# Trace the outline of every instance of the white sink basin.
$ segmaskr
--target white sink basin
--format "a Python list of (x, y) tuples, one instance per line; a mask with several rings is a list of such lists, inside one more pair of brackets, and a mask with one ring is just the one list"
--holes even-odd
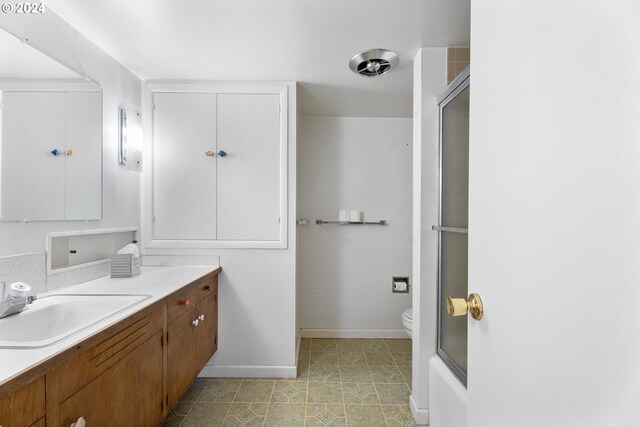
[(115, 314), (148, 299), (151, 295), (77, 294), (58, 294), (41, 297), (28, 306), (20, 313), (0, 319), (0, 348), (35, 348), (49, 346)]

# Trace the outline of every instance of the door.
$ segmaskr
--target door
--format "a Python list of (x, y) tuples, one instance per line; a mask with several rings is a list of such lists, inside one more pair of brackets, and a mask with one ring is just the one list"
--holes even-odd
[(190, 309), (168, 325), (168, 332), (167, 343), (168, 347), (167, 364), (168, 406), (170, 409), (175, 405), (193, 382), (199, 371), (197, 364), (196, 329), (194, 322), (197, 317), (195, 310)]
[(65, 92), (3, 92), (2, 100), (1, 175), (1, 220), (65, 220), (65, 156), (61, 154), (56, 156), (50, 152), (56, 149), (61, 153), (65, 148)]
[(217, 291), (216, 291), (197, 303), (195, 311), (198, 316), (199, 323), (195, 330), (196, 337), (197, 359), (197, 366), (202, 367), (209, 361), (217, 349)]
[(640, 400), (640, 273), (640, 28), (637, 24), (640, 3), (629, 1), (547, 2), (528, 0), (516, 2), (491, 0), (471, 2), (473, 90), (470, 107), (469, 292), (477, 292), (484, 301), (484, 317), (479, 321), (469, 320), (468, 426), (473, 427), (638, 426), (637, 407)]
[(68, 427), (80, 417), (85, 419), (87, 426), (122, 426), (151, 427), (161, 425), (163, 412), (162, 397), (162, 356), (161, 331), (157, 333), (139, 347), (107, 370), (69, 398), (60, 404), (58, 420), (50, 420), (47, 414), (47, 424), (56, 427)]
[(287, 165), (280, 165), (280, 96), (276, 94), (218, 94), (218, 149), (225, 152), (226, 156), (218, 157), (218, 240), (237, 240), (274, 241), (279, 240), (280, 170)]
[(216, 239), (216, 95), (197, 93), (154, 93), (153, 180), (153, 191), (154, 239), (188, 239), (197, 240)]
[(440, 169), (439, 226), (433, 228), (439, 232), (438, 269), (438, 291), (439, 295), (438, 314), (438, 332), (437, 353), (463, 384), (467, 383), (467, 321), (465, 317), (453, 317), (448, 314), (446, 304), (448, 297), (466, 298), (468, 287), (467, 278), (468, 252), (469, 138), (469, 77), (468, 73), (454, 82), (440, 103)]

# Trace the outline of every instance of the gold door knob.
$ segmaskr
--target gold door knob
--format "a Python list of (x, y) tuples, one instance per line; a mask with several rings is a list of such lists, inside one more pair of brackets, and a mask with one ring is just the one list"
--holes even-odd
[(205, 154), (205, 156), (210, 157), (216, 156), (215, 155), (215, 153), (211, 151), (206, 151)]
[(65, 155), (70, 156), (74, 155), (73, 154), (73, 150), (69, 149), (68, 149), (64, 151)]
[(468, 300), (461, 298), (447, 297), (447, 311), (449, 315), (454, 317), (466, 315), (468, 311), (474, 320), (480, 320), (483, 315), (483, 306), (482, 301), (479, 295), (475, 293), (469, 294)]

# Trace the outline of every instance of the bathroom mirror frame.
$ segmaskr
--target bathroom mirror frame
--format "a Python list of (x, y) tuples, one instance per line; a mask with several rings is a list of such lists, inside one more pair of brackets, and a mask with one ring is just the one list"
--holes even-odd
[[(0, 66), (0, 99), (6, 101), (0, 115), (0, 197), (0, 222), (97, 221), (103, 219), (103, 90), (100, 85), (52, 57), (23, 39), (0, 27), (0, 40), (7, 58), (14, 58)], [(8, 105), (27, 106), (27, 112), (10, 111)], [(29, 141), (29, 145), (14, 143), (7, 148), (8, 141)], [(47, 100), (45, 108), (35, 98)], [(32, 126), (44, 122), (38, 129)], [(33, 127), (22, 132), (27, 125)]]

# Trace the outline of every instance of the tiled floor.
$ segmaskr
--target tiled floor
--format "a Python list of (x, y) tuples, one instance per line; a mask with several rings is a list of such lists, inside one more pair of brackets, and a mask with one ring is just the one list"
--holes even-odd
[(292, 379), (221, 378), (197, 380), (164, 422), (163, 426), (182, 427), (205, 426), (255, 426), (290, 427), (319, 426), (378, 427), (415, 426), (408, 404), (411, 380), (411, 340), (302, 339), (298, 366), (298, 378)]

